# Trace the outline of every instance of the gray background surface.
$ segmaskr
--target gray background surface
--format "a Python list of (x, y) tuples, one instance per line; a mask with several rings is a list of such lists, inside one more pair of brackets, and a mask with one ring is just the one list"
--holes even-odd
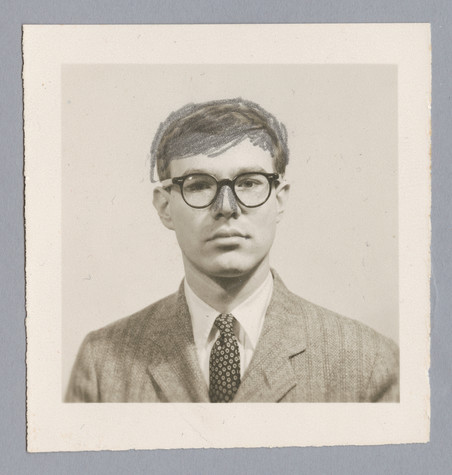
[[(33, 1), (2, 1), (0, 23), (0, 125), (1, 129), (0, 188), (0, 237), (2, 245), (0, 256), (0, 313), (2, 317), (0, 328), (0, 396), (1, 400), (0, 473), (72, 473), (76, 474), (107, 473), (326, 473), (423, 473), (438, 474), (449, 473), (452, 465), (452, 413), (450, 406), (452, 391), (451, 298), (452, 230), (452, 159), (451, 109), (452, 5), (450, 1), (384, 0), (379, 2), (344, 0), (337, 2), (319, 0), (251, 1), (192, 0), (183, 2), (147, 0), (124, 2), (117, 0), (104, 1), (86, 0), (56, 2), (37, 0)], [(431, 370), (432, 398), (431, 442), (426, 445), (359, 447), (159, 451), (147, 452), (105, 452), (54, 454), (27, 454), (25, 444), (25, 339), (23, 195), (23, 163), (21, 57), (21, 24), (228, 23), (316, 23), (320, 22), (430, 22), (432, 26), (433, 67), (432, 148), (433, 157), (432, 172), (433, 203), (432, 210), (432, 366)]]

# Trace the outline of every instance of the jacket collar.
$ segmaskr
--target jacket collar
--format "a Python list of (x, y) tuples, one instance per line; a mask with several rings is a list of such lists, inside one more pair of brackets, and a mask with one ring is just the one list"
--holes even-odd
[[(298, 308), (295, 313), (291, 304), (295, 296), (287, 289), (275, 271), (272, 270), (274, 281), (273, 293), (264, 322), (263, 328), (252, 359), (233, 402), (277, 402), (291, 389), (296, 385), (296, 378), (290, 362), (291, 357), (304, 351), (306, 347), (303, 314), (303, 309)], [(149, 373), (163, 391), (165, 399), (169, 402), (191, 401), (196, 402), (209, 402), (208, 390), (198, 362), (189, 312), (182, 283), (176, 296), (176, 304), (168, 307), (168, 312), (159, 319), (159, 331), (152, 336), (153, 341), (148, 369)]]

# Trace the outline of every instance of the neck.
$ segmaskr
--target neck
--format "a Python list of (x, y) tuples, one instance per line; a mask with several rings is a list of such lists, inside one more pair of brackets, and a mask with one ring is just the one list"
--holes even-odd
[(184, 257), (184, 265), (187, 282), (196, 295), (206, 303), (220, 313), (227, 313), (231, 311), (250, 296), (266, 279), (270, 270), (268, 256), (255, 268), (249, 272), (240, 276), (228, 277), (209, 276), (199, 270), (190, 262)]

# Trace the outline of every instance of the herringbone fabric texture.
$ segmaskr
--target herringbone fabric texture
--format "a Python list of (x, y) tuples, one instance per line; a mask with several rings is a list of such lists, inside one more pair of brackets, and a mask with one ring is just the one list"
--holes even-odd
[(232, 314), (221, 314), (216, 319), (214, 324), (219, 329), (220, 333), (211, 350), (209, 366), (209, 396), (211, 402), (231, 402), (238, 389), (240, 382), (240, 356), (238, 343), (233, 331), (235, 319)]
[[(255, 352), (246, 372), (241, 378), (239, 389), (233, 399), (233, 403), (258, 402), (399, 402), (399, 351), (395, 343), (362, 324), (338, 315), (292, 294), (273, 270), (274, 290)], [(193, 336), (189, 311), (181, 284), (180, 291), (130, 316), (89, 334), (83, 343), (74, 366), (66, 397), (67, 402), (209, 402), (209, 389), (200, 368)]]

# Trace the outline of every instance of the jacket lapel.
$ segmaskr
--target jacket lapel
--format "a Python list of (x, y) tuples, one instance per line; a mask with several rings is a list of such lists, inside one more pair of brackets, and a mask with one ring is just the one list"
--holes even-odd
[(298, 312), (294, 314), (288, 303), (292, 301), (292, 295), (286, 288), (277, 274), (273, 271), (274, 279), (274, 288), (272, 298), (265, 319), (263, 329), (256, 348), (255, 353), (245, 374), (233, 402), (277, 402), (291, 389), (298, 383), (289, 358), (304, 351), (306, 347), (303, 317)]
[[(284, 285), (276, 272), (272, 271), (274, 276), (274, 286), (273, 293), (256, 350), (235, 397), (233, 402), (277, 402), (298, 383), (290, 361), (290, 358), (303, 352), (306, 348), (304, 322), (301, 308), (295, 312), (289, 307), (293, 296)], [(153, 333), (149, 357), (148, 374), (157, 383), (163, 394), (163, 400), (170, 402), (209, 402), (208, 389), (200, 368), (195, 347), (190, 316), (182, 284), (176, 298), (176, 305), (167, 308), (167, 313), (160, 315), (158, 332)]]
[(186, 301), (182, 284), (178, 292), (176, 305), (168, 309), (168, 314), (162, 316), (162, 324), (155, 338), (148, 368), (148, 373), (157, 383), (163, 393), (165, 399), (169, 402), (209, 402), (208, 389), (200, 368), (195, 347), (189, 310)]

